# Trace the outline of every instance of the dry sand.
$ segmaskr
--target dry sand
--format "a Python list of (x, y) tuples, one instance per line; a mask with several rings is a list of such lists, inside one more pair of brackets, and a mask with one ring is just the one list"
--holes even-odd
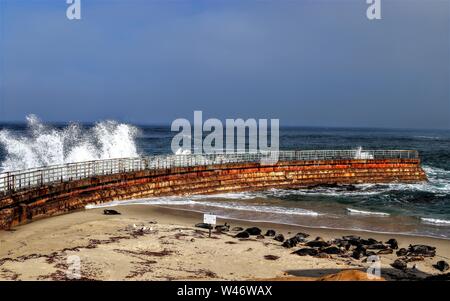
[[(236, 232), (218, 233), (214, 231), (210, 239), (207, 230), (195, 228), (194, 224), (202, 221), (202, 216), (196, 213), (153, 206), (135, 205), (115, 207), (122, 215), (103, 215), (103, 209), (85, 210), (40, 220), (15, 228), (10, 231), (0, 231), (0, 280), (67, 280), (67, 268), (73, 265), (74, 256), (79, 256), (81, 265), (81, 279), (91, 280), (212, 280), (295, 279), (308, 280), (350, 269), (365, 271), (370, 265), (360, 260), (332, 255), (328, 258), (320, 258), (290, 254), (298, 248), (288, 249), (283, 247), (271, 237), (243, 239), (234, 238)], [(306, 232), (313, 238), (320, 236), (326, 240), (352, 234), (367, 238), (371, 237), (384, 242), (393, 237), (398, 240), (400, 247), (406, 247), (410, 244), (424, 244), (437, 247), (437, 257), (408, 263), (408, 269), (405, 273), (389, 266), (398, 257), (394, 254), (381, 255), (381, 275), (387, 280), (422, 278), (432, 275), (443, 274), (431, 266), (439, 260), (450, 260), (450, 240), (400, 235), (388, 235), (362, 232), (306, 228), (266, 223), (255, 223), (233, 220), (218, 220), (219, 224), (227, 222), (233, 227), (259, 226), (264, 232), (268, 229), (274, 229), (288, 238), (299, 232)], [(139, 228), (145, 225), (146, 231), (137, 231), (134, 225)], [(267, 255), (275, 255), (276, 260), (265, 259)], [(324, 279), (340, 279), (340, 277), (325, 277)], [(361, 278), (358, 273), (354, 278)]]

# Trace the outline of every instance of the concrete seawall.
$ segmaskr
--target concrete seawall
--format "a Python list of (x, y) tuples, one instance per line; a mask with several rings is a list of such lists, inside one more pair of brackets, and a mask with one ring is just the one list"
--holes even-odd
[(64, 213), (83, 208), (88, 204), (95, 204), (117, 200), (158, 196), (223, 193), (228, 192), (259, 190), (274, 188), (297, 188), (328, 184), (386, 183), (394, 182), (411, 183), (428, 180), (420, 165), (420, 159), (353, 159), (346, 160), (285, 161), (272, 165), (262, 165), (258, 163), (233, 163), (188, 167), (175, 167), (167, 169), (137, 171), (117, 174), (93, 177), (86, 179), (59, 183), (18, 191), (5, 196), (0, 196), (0, 229), (5, 229), (41, 218)]

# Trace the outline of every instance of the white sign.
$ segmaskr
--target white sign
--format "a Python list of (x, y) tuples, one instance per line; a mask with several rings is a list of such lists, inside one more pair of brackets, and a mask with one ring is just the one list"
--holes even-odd
[(204, 214), (204, 223), (207, 224), (215, 225), (216, 223), (216, 215), (208, 214)]

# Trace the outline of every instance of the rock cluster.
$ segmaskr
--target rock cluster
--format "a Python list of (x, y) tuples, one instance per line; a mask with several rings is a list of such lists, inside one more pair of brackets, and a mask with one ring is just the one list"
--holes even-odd
[[(399, 244), (397, 240), (392, 238), (384, 242), (371, 238), (366, 239), (353, 235), (349, 235), (327, 241), (320, 237), (313, 239), (309, 239), (309, 234), (300, 232), (287, 239), (280, 233), (277, 234), (275, 230), (268, 229), (264, 236), (261, 229), (257, 227), (252, 227), (245, 229), (238, 227), (233, 227), (231, 232), (239, 232), (233, 236), (236, 238), (248, 238), (253, 235), (256, 239), (264, 239), (269, 236), (275, 241), (280, 242), (282, 247), (287, 248), (293, 248), (298, 247), (298, 249), (290, 253), (302, 256), (312, 256), (320, 258), (329, 258), (335, 256), (339, 256), (345, 258), (351, 258), (366, 261), (368, 257), (373, 256), (393, 254), (394, 251), (398, 258), (391, 263), (392, 267), (404, 271), (408, 269), (408, 262), (423, 261), (425, 257), (432, 257), (436, 256), (436, 248), (431, 246), (423, 245), (409, 245), (408, 248), (399, 248)], [(442, 272), (449, 270), (449, 264), (444, 261), (439, 261), (433, 266)], [(223, 232), (229, 231), (230, 227), (226, 222), (225, 225), (216, 226), (216, 231)], [(202, 228), (209, 229), (210, 225), (201, 223), (194, 226)]]

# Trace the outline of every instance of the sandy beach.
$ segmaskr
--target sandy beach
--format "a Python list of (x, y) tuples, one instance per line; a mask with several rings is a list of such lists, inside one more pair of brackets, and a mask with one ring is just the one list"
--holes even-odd
[[(84, 210), (40, 220), (5, 231), (0, 231), (0, 280), (66, 280), (71, 256), (80, 256), (81, 280), (262, 280), (266, 279), (297, 280), (316, 280), (327, 275), (334, 274), (347, 270), (359, 270), (365, 272), (370, 265), (363, 258), (353, 259), (348, 253), (322, 256), (300, 256), (292, 253), (305, 245), (287, 248), (270, 236), (251, 236), (247, 238), (236, 238), (237, 231), (231, 231), (235, 227), (260, 227), (263, 234), (272, 229), (288, 238), (300, 232), (309, 234), (308, 241), (320, 237), (327, 241), (347, 235), (356, 235), (366, 239), (371, 238), (384, 243), (391, 238), (397, 239), (400, 248), (406, 248), (410, 245), (421, 244), (436, 247), (436, 257), (412, 256), (406, 270), (400, 270), (390, 266), (398, 257), (396, 253), (380, 255), (381, 263), (381, 276), (386, 280), (423, 279), (430, 276), (444, 274), (432, 266), (439, 260), (450, 261), (450, 240), (400, 235), (381, 234), (362, 232), (306, 228), (266, 223), (256, 223), (234, 220), (218, 220), (218, 224), (228, 223), (232, 226), (229, 232), (212, 231), (212, 236), (208, 237), (208, 230), (194, 227), (196, 223), (202, 222), (202, 214), (154, 206), (132, 205), (111, 208), (119, 211), (121, 215), (103, 215), (103, 209)], [(353, 273), (345, 279), (358, 278)]]

